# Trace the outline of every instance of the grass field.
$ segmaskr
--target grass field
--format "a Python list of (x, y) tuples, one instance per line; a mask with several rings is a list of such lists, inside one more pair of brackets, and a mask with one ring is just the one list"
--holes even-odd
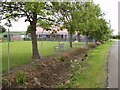
[[(32, 58), (31, 60), (32, 54), (32, 48), (31, 48), (32, 46), (31, 41), (17, 41), (15, 42), (10, 42), (10, 66), (11, 68), (24, 64), (31, 62)], [(59, 42), (45, 41), (44, 40), (43, 45), (42, 53), (44, 57), (47, 56), (53, 55), (57, 53), (58, 52), (54, 52), (54, 46), (59, 44), (57, 43)], [(9, 64), (7, 64), (8, 60), (8, 53), (7, 42), (3, 42), (5, 43), (2, 43), (2, 71), (6, 71), (8, 67), (7, 65)], [(59, 43), (64, 43), (65, 50), (69, 49), (69, 43), (67, 42), (61, 42)], [(76, 46), (81, 47), (79, 46), (84, 44), (83, 43), (79, 43), (77, 44), (73, 43), (73, 47), (78, 47)], [(38, 49), (40, 52), (40, 40), (38, 43)]]
[(106, 76), (107, 78), (106, 71), (106, 65), (108, 53), (110, 46), (114, 43), (112, 42), (106, 42), (108, 43), (99, 46), (93, 50), (89, 52), (87, 59), (83, 62), (78, 65), (77, 67), (77, 64), (75, 68), (74, 69), (73, 73), (74, 73), (72, 78), (70, 79), (68, 84), (60, 86), (62, 87), (69, 88), (75, 87), (73, 88), (105, 88), (106, 84)]

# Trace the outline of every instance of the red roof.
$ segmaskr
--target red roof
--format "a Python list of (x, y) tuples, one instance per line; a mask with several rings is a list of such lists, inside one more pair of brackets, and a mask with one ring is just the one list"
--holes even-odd
[(43, 31), (43, 28), (39, 27), (37, 27), (37, 31), (36, 32), (37, 34), (41, 34), (43, 32), (43, 34), (49, 34), (54, 30), (58, 32), (56, 33), (62, 35), (67, 35), (68, 34), (67, 29), (61, 30), (59, 30), (59, 32), (57, 28), (54, 28), (54, 29), (50, 31), (51, 30), (46, 31), (46, 30)]

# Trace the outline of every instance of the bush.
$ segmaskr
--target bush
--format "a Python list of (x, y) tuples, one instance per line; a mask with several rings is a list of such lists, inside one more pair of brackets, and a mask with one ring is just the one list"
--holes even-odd
[(15, 80), (17, 84), (24, 84), (26, 80), (26, 78), (25, 74), (21, 71), (17, 72), (16, 75)]
[(96, 44), (89, 44), (88, 47), (89, 48), (91, 49), (96, 47)]
[(82, 61), (86, 60), (88, 56), (87, 52), (86, 54), (85, 52), (83, 59), (82, 57)]
[(66, 57), (65, 56), (61, 56), (60, 59), (60, 60), (64, 62), (66, 59)]
[(70, 59), (66, 56), (62, 56), (61, 55), (60, 60), (64, 62)]
[(8, 86), (9, 82), (8, 81), (5, 77), (2, 77), (2, 85), (4, 85), (4, 87)]

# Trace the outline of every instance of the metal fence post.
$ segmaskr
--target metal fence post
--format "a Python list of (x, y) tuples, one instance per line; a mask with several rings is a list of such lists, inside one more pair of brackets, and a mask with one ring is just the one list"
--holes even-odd
[(8, 74), (10, 71), (10, 39), (9, 28), (8, 31)]

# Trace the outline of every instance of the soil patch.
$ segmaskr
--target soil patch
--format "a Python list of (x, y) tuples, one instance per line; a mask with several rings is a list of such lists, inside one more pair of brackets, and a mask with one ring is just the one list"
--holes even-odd
[(13, 70), (10, 74), (7, 74), (3, 75), (2, 84), (3, 84), (3, 88), (53, 88), (57, 87), (60, 83), (64, 83), (69, 79), (71, 75), (71, 71), (73, 67), (72, 66), (74, 62), (81, 62), (84, 56), (85, 58), (87, 51), (95, 47), (96, 46), (91, 44), (84, 48), (74, 48), (62, 53), (60, 53), (57, 55), (53, 57), (49, 57), (45, 58), (42, 60), (37, 60), (32, 62), (32, 63), (25, 65), (22, 66), (18, 68)]

